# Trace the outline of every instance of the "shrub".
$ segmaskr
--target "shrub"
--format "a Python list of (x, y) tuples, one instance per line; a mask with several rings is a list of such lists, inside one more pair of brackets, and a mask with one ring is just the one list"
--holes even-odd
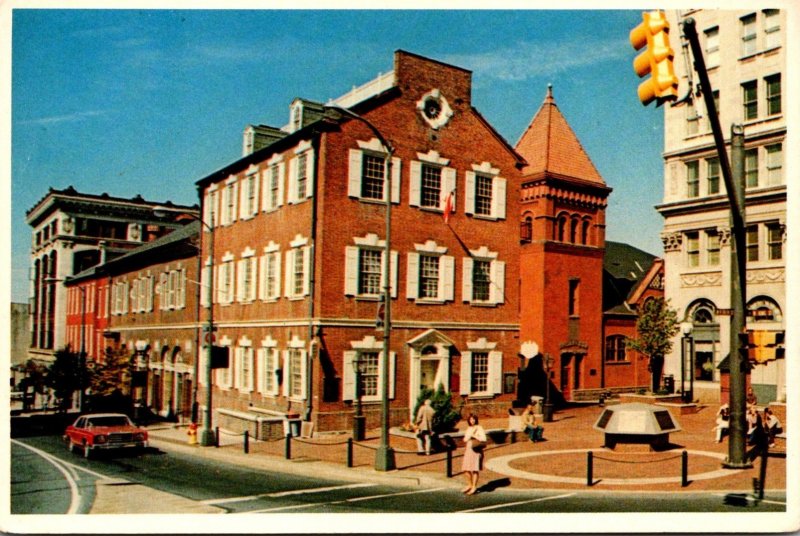
[(426, 399), (431, 399), (431, 404), (435, 412), (433, 423), (433, 431), (437, 433), (452, 431), (457, 423), (461, 418), (459, 413), (453, 409), (451, 394), (445, 391), (441, 383), (436, 391), (427, 388), (422, 390), (416, 402), (413, 413), (413, 419), (415, 420), (418, 411)]

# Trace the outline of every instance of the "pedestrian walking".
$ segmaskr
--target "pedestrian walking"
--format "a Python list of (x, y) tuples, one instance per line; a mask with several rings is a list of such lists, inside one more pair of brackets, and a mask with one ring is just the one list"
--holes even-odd
[(461, 491), (468, 495), (474, 494), (477, 490), (477, 486), (483, 461), (483, 448), (486, 443), (486, 434), (482, 426), (480, 426), (478, 417), (474, 414), (470, 414), (467, 420), (468, 427), (464, 434), (465, 450), (462, 462), (462, 469), (466, 476), (467, 486)]
[(430, 399), (426, 399), (418, 411), (415, 419), (416, 433), (417, 451), (419, 455), (423, 454), (430, 455), (431, 451), (431, 446), (433, 431), (433, 422), (435, 411), (432, 407), (432, 403)]

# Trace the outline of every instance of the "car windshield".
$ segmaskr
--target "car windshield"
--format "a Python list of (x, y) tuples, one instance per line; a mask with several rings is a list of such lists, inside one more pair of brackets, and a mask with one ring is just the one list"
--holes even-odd
[(88, 426), (100, 427), (115, 426), (127, 426), (131, 424), (129, 420), (126, 416), (122, 415), (123, 416), (112, 416), (94, 417), (88, 420)]

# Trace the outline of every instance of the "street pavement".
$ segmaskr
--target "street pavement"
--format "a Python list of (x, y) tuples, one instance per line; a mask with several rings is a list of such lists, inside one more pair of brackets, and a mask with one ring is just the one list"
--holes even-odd
[[(592, 405), (565, 409), (555, 412), (552, 422), (544, 423), (544, 441), (531, 443), (523, 433), (508, 434), (502, 443), (488, 444), (479, 484), (491, 489), (572, 490), (606, 493), (610, 491), (688, 493), (753, 493), (753, 479), (760, 477), (761, 459), (757, 457), (749, 469), (725, 469), (722, 464), (728, 452), (727, 438), (717, 444), (714, 432), (716, 408), (699, 406), (695, 413), (681, 415), (676, 407), (668, 408), (682, 429), (671, 434), (668, 448), (653, 453), (647, 446), (619, 444), (614, 450), (603, 448), (604, 434), (593, 427), (604, 408)], [(246, 454), (242, 435), (220, 431), (220, 447), (204, 447), (190, 444), (187, 426), (160, 424), (149, 428), (151, 445), (164, 451), (190, 454), (211, 460), (242, 465), (253, 469), (393, 485), (461, 488), (464, 484), (460, 469), (463, 447), (458, 439), (451, 461), (451, 478), (447, 474), (447, 454), (442, 452), (420, 457), (416, 452), (415, 441), (410, 434), (389, 436), (394, 451), (397, 469), (386, 472), (374, 470), (375, 449), (379, 442), (379, 430), (368, 430), (366, 440), (353, 444), (352, 467), (347, 467), (348, 434), (318, 434), (311, 438), (292, 438), (290, 444), (290, 459), (286, 458), (286, 440), (256, 441), (250, 438)], [(208, 513), (223, 512), (219, 508), (125, 481), (100, 481), (91, 513)], [(764, 492), (786, 490), (786, 455), (771, 455), (768, 459)], [(508, 419), (483, 419), (481, 423), (487, 430), (508, 429)], [(684, 485), (682, 474), (685, 450), (686, 454), (688, 485)], [(588, 477), (591, 462), (591, 485)]]

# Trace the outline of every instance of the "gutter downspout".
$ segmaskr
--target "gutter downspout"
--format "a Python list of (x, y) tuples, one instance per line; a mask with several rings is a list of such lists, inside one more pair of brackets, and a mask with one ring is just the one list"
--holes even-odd
[(315, 268), (316, 262), (316, 245), (318, 210), (318, 200), (320, 173), (320, 141), (321, 133), (316, 133), (311, 141), (314, 154), (314, 177), (312, 199), (312, 209), (310, 231), (310, 248), (308, 322), (308, 338), (309, 344), (306, 359), (306, 395), (303, 421), (310, 421), (313, 407), (312, 398), (315, 393), (313, 389), (313, 371), (314, 356), (317, 346), (317, 342), (315, 338), (314, 319), (315, 306), (316, 272)]

